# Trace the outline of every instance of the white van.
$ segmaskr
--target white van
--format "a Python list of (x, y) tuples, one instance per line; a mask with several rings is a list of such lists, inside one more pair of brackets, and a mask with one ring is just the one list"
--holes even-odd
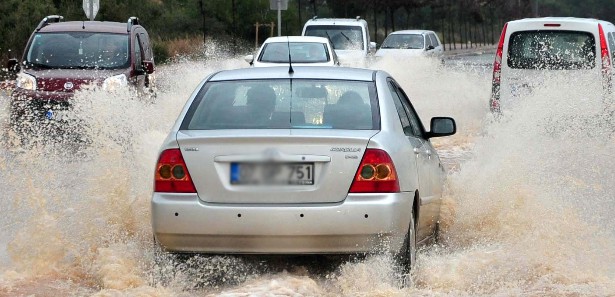
[(367, 57), (373, 55), (376, 49), (376, 43), (370, 41), (370, 36), (367, 22), (359, 17), (355, 19), (321, 19), (315, 18), (308, 20), (304, 26), (302, 33), (303, 36), (316, 36), (328, 38), (331, 42), (339, 59), (342, 64), (365, 65)]
[(490, 109), (495, 112), (499, 112), (502, 107), (513, 102), (515, 97), (530, 93), (538, 85), (547, 72), (552, 73), (556, 71), (577, 77), (590, 78), (582, 80), (583, 86), (610, 93), (611, 85), (611, 79), (613, 52), (615, 48), (615, 26), (611, 23), (602, 20), (565, 17), (546, 17), (544, 18), (530, 18), (512, 21), (505, 24), (503, 28), (496, 53), (493, 70), (492, 91), (490, 102)]

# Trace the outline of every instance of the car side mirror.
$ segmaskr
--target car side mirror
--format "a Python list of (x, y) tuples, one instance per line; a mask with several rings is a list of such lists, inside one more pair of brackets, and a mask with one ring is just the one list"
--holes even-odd
[(428, 45), (426, 49), (426, 51), (429, 51), (434, 49), (436, 48), (432, 45)]
[(439, 137), (448, 136), (452, 135), (456, 133), (456, 124), (453, 118), (447, 117), (433, 117), (430, 123), (431, 131), (426, 133), (427, 138)]
[(246, 55), (245, 57), (244, 55), (244, 60), (251, 65), (253, 64), (254, 56), (255, 55)]
[(152, 74), (155, 70), (155, 66), (153, 61), (143, 61), (143, 68), (146, 74)]
[(9, 72), (14, 73), (15, 73), (19, 72), (20, 68), (19, 62), (17, 59), (13, 58), (11, 59), (9, 59), (6, 65), (7, 68)]
[(377, 48), (377, 43), (375, 42), (370, 42), (369, 45), (369, 50), (371, 53), (375, 53), (375, 52)]

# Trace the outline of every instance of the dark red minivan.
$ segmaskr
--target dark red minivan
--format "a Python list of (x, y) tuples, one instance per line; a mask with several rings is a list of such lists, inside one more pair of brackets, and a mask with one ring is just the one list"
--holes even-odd
[(74, 93), (85, 85), (97, 86), (109, 91), (125, 87), (133, 87), (140, 91), (146, 91), (152, 88), (154, 69), (154, 57), (147, 31), (139, 23), (138, 17), (130, 17), (126, 23), (91, 21), (79, 21), (63, 22), (63, 16), (52, 15), (43, 19), (35, 29), (28, 42), (21, 60), (13, 59), (9, 61), (9, 69), (17, 73), (15, 88), (11, 97), (11, 123), (16, 126), (22, 121), (43, 120), (56, 120), (62, 112), (68, 108), (70, 99)]

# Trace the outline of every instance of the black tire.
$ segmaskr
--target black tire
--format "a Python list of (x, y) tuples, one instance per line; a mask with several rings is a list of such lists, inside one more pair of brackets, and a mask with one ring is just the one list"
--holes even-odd
[(417, 252), (415, 223), (414, 218), (414, 213), (412, 213), (410, 222), (408, 230), (405, 236), (404, 242), (400, 251), (397, 258), (401, 269), (401, 281), (402, 287), (407, 287), (412, 284), (410, 272), (414, 267), (416, 263), (416, 252)]

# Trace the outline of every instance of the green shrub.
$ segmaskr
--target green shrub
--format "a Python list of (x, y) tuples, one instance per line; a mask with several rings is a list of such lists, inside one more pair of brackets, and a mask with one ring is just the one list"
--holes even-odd
[(157, 64), (162, 64), (166, 63), (169, 59), (170, 57), (168, 49), (164, 41), (163, 41), (159, 39), (153, 39), (152, 42), (152, 49), (154, 53), (154, 57)]

